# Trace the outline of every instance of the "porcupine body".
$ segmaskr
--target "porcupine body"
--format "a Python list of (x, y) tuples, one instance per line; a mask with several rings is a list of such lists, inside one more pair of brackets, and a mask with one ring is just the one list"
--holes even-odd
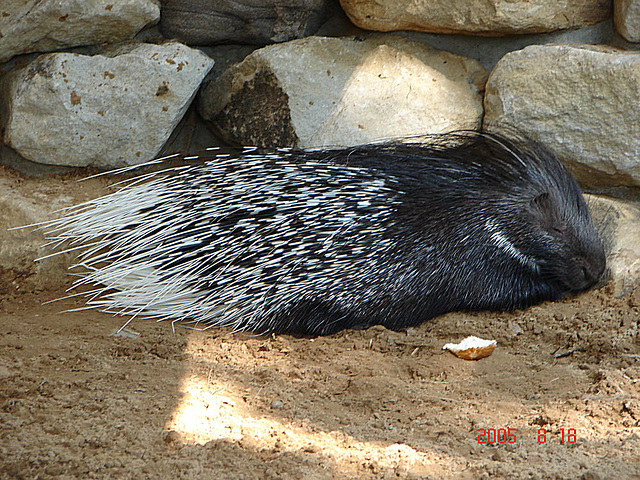
[(88, 304), (110, 312), (198, 322), (202, 326), (229, 326), (237, 330), (325, 335), (342, 329), (380, 324), (396, 330), (453, 310), (512, 309), (582, 291), (594, 285), (605, 270), (604, 252), (578, 185), (557, 159), (537, 144), (493, 134), (457, 133), (433, 136), (420, 144), (390, 143), (331, 150), (282, 150), (263, 154), (256, 151), (237, 156), (207, 154), (201, 164), (183, 166), (135, 179), (118, 191), (78, 207), (49, 227), (54, 240), (85, 248), (78, 262), (83, 269), (79, 282), (101, 285), (90, 294)]

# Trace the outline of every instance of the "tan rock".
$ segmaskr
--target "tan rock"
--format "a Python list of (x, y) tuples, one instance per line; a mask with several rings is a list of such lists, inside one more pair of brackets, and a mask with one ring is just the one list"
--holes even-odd
[(594, 220), (604, 244), (607, 255), (607, 270), (608, 280), (613, 283), (614, 293), (618, 296), (625, 295), (639, 286), (640, 278), (640, 205), (633, 203), (601, 196), (587, 195), (587, 201)]
[(20, 228), (29, 225), (44, 222), (52, 219), (58, 210), (97, 196), (102, 190), (100, 181), (94, 179), (80, 183), (73, 179), (50, 178), (46, 179), (24, 178), (6, 169), (0, 167), (0, 294), (39, 290), (47, 288), (59, 288), (70, 281), (66, 271), (73, 258), (72, 254), (63, 254), (50, 257), (38, 262), (33, 260), (52, 254), (52, 248), (47, 245), (43, 232), (34, 227)]
[(631, 42), (640, 42), (640, 0), (616, 0), (614, 3), (614, 23), (618, 32), (627, 40)]
[(569, 45), (533, 46), (508, 54), (500, 60), (491, 74), (486, 87), (484, 128), (502, 127), (515, 128), (545, 144), (572, 168), (573, 172), (583, 183), (593, 186), (640, 186), (640, 80), (640, 54), (600, 47)]
[(159, 4), (152, 0), (2, 0), (0, 7), (0, 62), (6, 61), (14, 55), (32, 52), (46, 52), (78, 46), (99, 44), (105, 42), (118, 42), (130, 39), (145, 26), (157, 22), (160, 16)]
[(484, 35), (502, 35), (518, 33), (538, 33), (575, 28), (596, 23), (605, 19), (610, 14), (610, 2), (599, 0), (534, 0), (524, 1), (502, 0), (445, 0), (441, 1), (425, 0), (340, 0), (343, 8), (353, 23), (364, 29), (381, 31), (412, 30), (437, 33), (460, 33)]
[(482, 115), (481, 93), (486, 79), (486, 72), (475, 60), (445, 52), (395, 36), (379, 36), (361, 41), (354, 39), (314, 37), (266, 47), (252, 53), (243, 62), (232, 67), (200, 94), (199, 109), (228, 140), (248, 145), (313, 147), (320, 146), (347, 146), (385, 139), (446, 131), (462, 127), (478, 128)]

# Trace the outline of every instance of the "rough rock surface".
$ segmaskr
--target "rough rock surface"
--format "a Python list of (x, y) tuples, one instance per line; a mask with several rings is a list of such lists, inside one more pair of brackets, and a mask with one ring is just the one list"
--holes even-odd
[(100, 44), (104, 42), (119, 42), (131, 39), (142, 28), (159, 20), (160, 14), (159, 6), (152, 0), (11, 0), (2, 0), (0, 7), (0, 63), (16, 55), (31, 52), (45, 52), (77, 46)]
[(87, 182), (77, 182), (76, 178), (64, 180), (24, 178), (5, 167), (0, 166), (0, 295), (39, 290), (45, 288), (59, 288), (69, 280), (66, 270), (72, 258), (70, 254), (59, 255), (36, 263), (34, 259), (51, 254), (51, 249), (46, 247), (43, 232), (33, 228), (19, 228), (49, 220), (53, 217), (55, 211), (97, 196), (102, 190), (100, 180), (94, 179)]
[(487, 73), (475, 60), (445, 52), (395, 36), (376, 36), (363, 41), (355, 39), (314, 37), (271, 46), (255, 51), (241, 63), (233, 66), (200, 93), (199, 107), (202, 114), (230, 141), (246, 145), (314, 147), (319, 146), (347, 146), (383, 139), (438, 132), (464, 127), (478, 128), (482, 115), (482, 93)]
[(490, 130), (492, 126), (516, 128), (545, 144), (570, 165), (574, 173), (583, 183), (593, 186), (621, 185), (640, 186), (640, 87), (640, 54), (620, 51), (604, 47), (569, 45), (533, 46), (508, 54), (497, 64), (486, 85), (484, 127)]
[(618, 297), (627, 294), (636, 287), (640, 281), (640, 205), (633, 203), (601, 196), (587, 195), (587, 201), (594, 220), (604, 244), (607, 255), (608, 280), (612, 281), (614, 292)]
[(519, 50), (531, 45), (558, 44), (611, 44), (620, 38), (615, 32), (612, 20), (585, 27), (574, 30), (564, 30), (548, 33), (479, 38), (471, 35), (455, 34), (446, 35), (434, 33), (414, 32), (406, 31), (398, 33), (411, 40), (417, 41), (428, 44), (433, 47), (477, 59), (487, 70), (491, 71), (502, 57), (512, 51)]
[(223, 43), (233, 43), (261, 45), (286, 41), (313, 35), (336, 8), (333, 0), (166, 0), (162, 0), (162, 16), (160, 27), (167, 38), (176, 38), (189, 44), (204, 45), (211, 45)]
[(134, 44), (121, 46), (107, 54), (91, 56), (65, 53), (45, 54), (26, 66), (7, 75), (0, 86), (0, 96), (5, 100), (2, 115), (4, 128), (4, 141), (26, 159), (52, 165), (111, 167), (142, 163), (155, 157), (182, 117), (195, 95), (203, 78), (212, 67), (213, 61), (200, 51), (173, 42), (160, 45)]
[(610, 2), (606, 0), (568, 0), (560, 2), (553, 0), (516, 1), (508, 0), (416, 0), (340, 0), (343, 8), (354, 24), (364, 29), (380, 31), (413, 30), (437, 33), (459, 33), (489, 35), (500, 35), (522, 33), (539, 33), (579, 27), (596, 23), (605, 19), (610, 13)]
[(614, 21), (617, 31), (627, 40), (631, 42), (640, 42), (640, 0), (616, 0), (614, 3)]

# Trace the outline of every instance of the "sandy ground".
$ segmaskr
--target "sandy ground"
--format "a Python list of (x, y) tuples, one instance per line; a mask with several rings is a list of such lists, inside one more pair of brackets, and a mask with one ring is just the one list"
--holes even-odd
[[(25, 261), (12, 268), (0, 269), (0, 478), (199, 479), (391, 479), (640, 479), (640, 289), (620, 299), (607, 287), (568, 300), (510, 313), (453, 313), (402, 333), (377, 327), (313, 339), (288, 336), (254, 337), (222, 330), (196, 331), (166, 323), (136, 320), (118, 335), (113, 335), (126, 321), (93, 311), (62, 312), (84, 306), (80, 298), (49, 304), (42, 303), (62, 296), (59, 264), (35, 270), (33, 262)], [(0, 218), (8, 227), (47, 218), (43, 209), (73, 204), (98, 194), (108, 180), (76, 181), (81, 174), (39, 179), (26, 179), (5, 169), (0, 176)], [(464, 362), (441, 348), (469, 335), (498, 340), (498, 346), (491, 358)], [(0, 244), (21, 259), (42, 242), (27, 232), (4, 232)]]
[[(2, 296), (0, 317), (0, 478), (118, 478), (321, 479), (325, 478), (478, 479), (640, 479), (640, 291), (617, 300), (606, 287), (577, 298), (510, 313), (453, 313), (402, 333), (378, 327), (313, 339), (288, 336), (254, 337), (222, 330), (195, 331), (147, 320), (134, 320), (121, 334), (113, 335), (125, 320), (93, 311), (61, 312), (84, 305), (80, 299), (42, 305), (42, 301), (60, 296), (60, 291)], [(493, 356), (477, 361), (464, 361), (442, 350), (442, 345), (471, 334), (499, 341)]]

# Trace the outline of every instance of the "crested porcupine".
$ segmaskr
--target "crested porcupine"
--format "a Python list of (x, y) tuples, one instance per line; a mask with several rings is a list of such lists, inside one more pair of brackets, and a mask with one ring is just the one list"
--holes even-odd
[(79, 206), (48, 225), (51, 239), (82, 250), (78, 263), (83, 269), (79, 282), (101, 285), (89, 294), (88, 304), (113, 313), (193, 321), (208, 326), (229, 326), (237, 330), (325, 335), (342, 329), (380, 324), (396, 330), (453, 310), (512, 309), (582, 291), (596, 284), (605, 269), (605, 256), (580, 189), (559, 161), (537, 143), (496, 134), (460, 132), (430, 136), (421, 143), (388, 143), (327, 150), (279, 150), (264, 154), (250, 148), (238, 156), (208, 153), (199, 157), (204, 163), (177, 167), (135, 178), (114, 193)]

